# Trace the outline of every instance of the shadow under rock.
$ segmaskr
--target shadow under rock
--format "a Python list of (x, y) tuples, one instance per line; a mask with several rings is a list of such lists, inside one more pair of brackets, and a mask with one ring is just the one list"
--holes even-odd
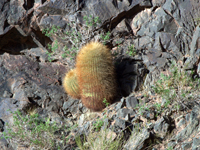
[(136, 60), (132, 57), (128, 56), (121, 56), (117, 58), (116, 57), (115, 64), (116, 72), (118, 87), (118, 93), (120, 93), (120, 97), (126, 97), (132, 93), (134, 91), (136, 91), (140, 89), (144, 83), (146, 75), (149, 71), (146, 68), (144, 64), (140, 60)]

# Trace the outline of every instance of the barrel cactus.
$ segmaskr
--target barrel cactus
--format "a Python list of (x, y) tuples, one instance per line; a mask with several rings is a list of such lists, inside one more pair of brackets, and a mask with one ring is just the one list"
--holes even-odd
[(114, 65), (113, 66), (112, 56), (110, 50), (104, 45), (100, 43), (96, 42), (91, 42), (83, 47), (80, 51), (77, 56), (76, 63), (77, 77), (80, 90), (81, 100), (84, 105), (90, 109), (95, 110), (93, 111), (98, 111), (102, 110), (106, 106), (104, 102), (105, 98), (107, 103), (112, 103), (116, 94), (116, 87), (117, 89), (116, 83)]

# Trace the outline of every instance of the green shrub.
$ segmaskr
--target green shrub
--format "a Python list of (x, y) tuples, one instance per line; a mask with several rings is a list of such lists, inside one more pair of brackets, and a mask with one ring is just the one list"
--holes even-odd
[(7, 131), (3, 131), (3, 137), (6, 139), (14, 139), (11, 141), (14, 141), (19, 144), (21, 144), (28, 147), (28, 146), (32, 146), (36, 148), (37, 149), (50, 149), (55, 148), (59, 149), (60, 145), (57, 143), (59, 140), (63, 140), (62, 141), (61, 143), (66, 144), (67, 141), (66, 141), (68, 137), (64, 136), (62, 138), (56, 141), (55, 139), (59, 139), (58, 138), (55, 133), (55, 132), (59, 130), (60, 128), (55, 122), (53, 123), (50, 122), (50, 119), (41, 119), (37, 113), (36, 114), (28, 115), (24, 116), (18, 109), (17, 111), (13, 113), (11, 112), (13, 116), (13, 125), (6, 124)]

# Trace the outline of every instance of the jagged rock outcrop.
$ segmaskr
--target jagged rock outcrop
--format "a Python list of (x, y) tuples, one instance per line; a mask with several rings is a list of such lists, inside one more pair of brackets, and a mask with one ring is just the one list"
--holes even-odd
[[(69, 128), (77, 123), (79, 126), (71, 132), (74, 135), (88, 135), (92, 128), (99, 129), (96, 124), (102, 121), (104, 123), (101, 128), (104, 129), (108, 128), (113, 136), (122, 135), (124, 142), (123, 149), (195, 149), (200, 146), (199, 137), (199, 109), (200, 99), (198, 91), (199, 87), (199, 83), (192, 87), (186, 84), (184, 91), (179, 99), (177, 99), (180, 86), (174, 91), (178, 92), (170, 99), (172, 104), (165, 108), (168, 101), (167, 97), (155, 98), (156, 94), (151, 87), (156, 85), (161, 77), (161, 72), (165, 75), (171, 75), (168, 70), (173, 62), (177, 62), (179, 69), (187, 72), (188, 76), (192, 76), (194, 82), (199, 79), (200, 73), (200, 20), (200, 2), (193, 0), (165, 0), (161, 1), (139, 0), (84, 0), (80, 1), (68, 0), (24, 0), (0, 0), (0, 53), (0, 132), (8, 130), (5, 126), (6, 123), (13, 124), (12, 113), (6, 110), (16, 111), (18, 109), (25, 111), (34, 105), (38, 113), (44, 118), (48, 116), (51, 120), (55, 120), (59, 125), (65, 123)], [(75, 66), (75, 56), (78, 48), (91, 40), (98, 40), (105, 44), (112, 49), (117, 76), (117, 81), (119, 86), (118, 91), (119, 95), (115, 103), (106, 109), (106, 113), (89, 113), (87, 109), (82, 105), (81, 101), (73, 99), (64, 92), (62, 85), (62, 79), (66, 73)], [(20, 146), (11, 140), (0, 139), (0, 149), (19, 149)], [(73, 135), (70, 142), (62, 147), (64, 149), (70, 149), (77, 146), (74, 141)], [(67, 131), (59, 130), (57, 134), (62, 132), (67, 137), (70, 133)], [(50, 36), (45, 36), (44, 29), (50, 29), (48, 30)], [(92, 18), (99, 17), (100, 23), (95, 22)], [(133, 94), (134, 91), (139, 91), (138, 95)], [(90, 22), (95, 23), (95, 26), (90, 26)], [(196, 90), (195, 94), (191, 92), (194, 88)], [(73, 57), (62, 57), (68, 55)], [(84, 19), (85, 15), (89, 18)], [(169, 85), (174, 84), (170, 81)], [(140, 91), (146, 91), (141, 94)], [(73, 41), (76, 39), (80, 41)]]

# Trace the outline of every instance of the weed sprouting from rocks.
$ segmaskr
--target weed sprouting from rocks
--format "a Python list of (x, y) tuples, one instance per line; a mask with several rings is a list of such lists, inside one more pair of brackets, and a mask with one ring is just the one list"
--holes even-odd
[(112, 130), (106, 129), (105, 130), (101, 130), (97, 132), (90, 132), (88, 136), (86, 136), (84, 135), (82, 139), (81, 136), (77, 136), (75, 139), (76, 143), (81, 150), (86, 150), (90, 149), (95, 150), (105, 150), (109, 149), (110, 150), (114, 150), (121, 149), (122, 147), (122, 140), (123, 136), (118, 136), (111, 131)]
[[(62, 135), (62, 138), (60, 138), (60, 142), (56, 141), (55, 139), (59, 138), (58, 137), (55, 133), (59, 131), (61, 127), (60, 127), (55, 123), (57, 122), (51, 122), (50, 119), (41, 119), (37, 113), (35, 113), (32, 115), (28, 115), (24, 116), (21, 112), (22, 111), (17, 110), (16, 112), (11, 112), (13, 116), (13, 124), (11, 125), (7, 123), (6, 128), (7, 130), (3, 132), (3, 137), (6, 139), (11, 139), (17, 143), (19, 143), (26, 146), (31, 146), (36, 148), (37, 149), (47, 149), (58, 148), (62, 145), (58, 144), (61, 143), (66, 144), (70, 136)], [(69, 127), (68, 130), (72, 130)]]
[(62, 49), (59, 51), (63, 51), (61, 53), (62, 58), (66, 58), (67, 57), (71, 59), (75, 58), (80, 48), (84, 45), (90, 41), (96, 36), (100, 41), (101, 42), (105, 44), (106, 43), (110, 40), (110, 36), (111, 34), (108, 30), (108, 32), (101, 31), (100, 35), (99, 37), (98, 26), (100, 25), (101, 21), (98, 16), (95, 17), (91, 15), (87, 16), (86, 14), (83, 18), (84, 23), (82, 24), (78, 24), (74, 21), (70, 21), (67, 25), (66, 29), (64, 30), (59, 27), (54, 25), (48, 28), (43, 29), (42, 32), (43, 33), (48, 37), (54, 37), (58, 40), (53, 44), (55, 45), (49, 44), (48, 43), (48, 48), (50, 52), (47, 52), (48, 58), (50, 62), (54, 60), (53, 56), (59, 54), (57, 45), (64, 45)]
[(184, 101), (186, 101), (192, 97), (195, 98), (197, 95), (196, 90), (198, 89), (193, 87), (198, 87), (198, 80), (195, 81), (192, 77), (188, 77), (188, 75), (185, 71), (181, 70), (175, 62), (173, 62), (168, 72), (162, 73), (161, 72), (160, 78), (155, 84), (155, 85), (151, 87), (153, 88), (154, 92), (158, 94), (164, 101), (165, 99), (164, 107), (166, 108), (171, 104), (175, 102), (177, 107), (175, 108), (179, 108), (180, 107), (179, 104), (183, 104)]
[(126, 53), (130, 56), (135, 56), (137, 53), (135, 48), (133, 44), (129, 46), (128, 47), (128, 51)]

